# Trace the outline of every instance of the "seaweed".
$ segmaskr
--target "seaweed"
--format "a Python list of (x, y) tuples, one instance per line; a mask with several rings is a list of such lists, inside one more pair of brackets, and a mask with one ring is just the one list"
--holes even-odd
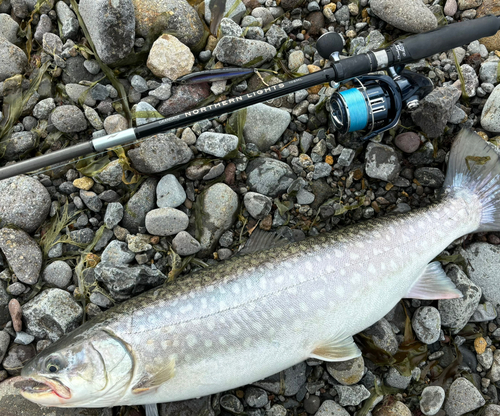
[(465, 79), (459, 63), (454, 49), (452, 51), (453, 53), (455, 64), (461, 84), (462, 97), (463, 97), (465, 102), (468, 103), (469, 99), (469, 97), (466, 91), (465, 86)]
[(478, 165), (485, 165), (490, 159), (490, 157), (488, 156), (482, 157), (478, 156), (474, 156), (468, 155), (470, 156), (466, 156), (465, 159), (466, 165), (470, 173), (471, 169), (471, 168), (469, 164), (469, 161), (473, 162)]

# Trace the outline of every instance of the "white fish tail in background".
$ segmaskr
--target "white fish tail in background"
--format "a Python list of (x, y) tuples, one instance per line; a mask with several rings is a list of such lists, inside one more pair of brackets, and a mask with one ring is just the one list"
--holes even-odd
[[(48, 406), (71, 407), (96, 407), (132, 404), (146, 404), (187, 399), (222, 391), (259, 380), (312, 357), (328, 361), (342, 361), (361, 355), (352, 337), (383, 317), (404, 297), (423, 299), (453, 298), (462, 296), (445, 274), (439, 263), (431, 261), (455, 239), (472, 232), (500, 230), (500, 165), (496, 151), (476, 134), (464, 130), (456, 139), (450, 155), (442, 201), (424, 209), (364, 222), (337, 232), (325, 234), (299, 242), (234, 257), (215, 267), (197, 272), (168, 286), (151, 290), (100, 315), (46, 349), (23, 368), (22, 394), (30, 400)], [(247, 244), (252, 247), (275, 237), (258, 235)]]

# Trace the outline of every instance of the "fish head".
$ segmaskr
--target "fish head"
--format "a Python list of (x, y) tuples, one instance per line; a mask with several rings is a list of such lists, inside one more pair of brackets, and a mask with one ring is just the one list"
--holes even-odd
[(21, 372), (21, 379), (15, 386), (21, 389), (21, 394), (27, 399), (38, 404), (51, 407), (106, 407), (111, 406), (123, 396), (133, 377), (133, 357), (127, 344), (113, 334), (103, 331), (99, 331), (91, 335), (82, 334), (76, 337), (66, 337), (50, 346), (24, 366)]

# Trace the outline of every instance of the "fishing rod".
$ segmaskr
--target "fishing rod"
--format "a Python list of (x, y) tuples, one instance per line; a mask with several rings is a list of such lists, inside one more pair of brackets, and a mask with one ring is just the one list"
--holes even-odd
[[(500, 29), (500, 18), (492, 15), (478, 19), (452, 24), (432, 31), (411, 36), (384, 49), (373, 51), (340, 60), (339, 54), (343, 47), (343, 40), (339, 34), (332, 32), (323, 35), (317, 40), (316, 49), (323, 58), (331, 60), (331, 67), (294, 79), (263, 88), (259, 90), (199, 108), (190, 110), (170, 117), (101, 137), (57, 151), (0, 168), (0, 180), (21, 174), (27, 173), (96, 152), (102, 152), (117, 146), (122, 146), (143, 138), (173, 129), (188, 126), (200, 121), (212, 118), (279, 97), (320, 84), (352, 80), (357, 87), (332, 95), (329, 105), (332, 123), (342, 133), (366, 130), (365, 140), (395, 126), (398, 122), (403, 106), (411, 110), (417, 107), (419, 100), (432, 91), (432, 83), (424, 76), (403, 70), (404, 65), (469, 43), (480, 38), (492, 36)], [(365, 74), (380, 70), (387, 70), (390, 76)]]

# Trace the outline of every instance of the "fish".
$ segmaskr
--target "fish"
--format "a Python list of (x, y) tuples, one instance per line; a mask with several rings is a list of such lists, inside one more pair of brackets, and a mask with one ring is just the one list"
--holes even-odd
[(277, 235), (261, 232), (250, 238), (244, 252), (213, 267), (197, 271), (168, 285), (153, 289), (104, 312), (51, 345), (23, 367), (18, 385), (24, 398), (41, 405), (59, 407), (104, 407), (120, 405), (146, 405), (150, 409), (156, 403), (183, 400), (212, 394), (255, 382), (311, 358), (332, 362), (349, 360), (362, 355), (353, 337), (385, 316), (403, 298), (430, 299), (451, 299), (463, 296), (434, 258), (456, 239), (469, 233), (500, 230), (500, 158), (493, 146), (471, 131), (464, 130), (456, 137), (451, 150), (441, 199), (430, 206), (405, 213), (370, 220), (329, 233), (325, 233), (286, 245)]

